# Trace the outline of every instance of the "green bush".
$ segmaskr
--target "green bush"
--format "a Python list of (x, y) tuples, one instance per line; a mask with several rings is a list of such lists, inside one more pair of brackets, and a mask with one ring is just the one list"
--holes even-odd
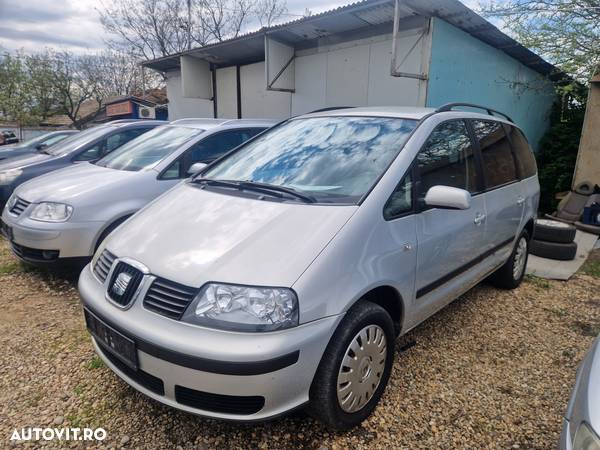
[(570, 190), (576, 161), (585, 111), (585, 96), (581, 95), (577, 98), (569, 94), (570, 101), (566, 102), (560, 101), (555, 104), (552, 111), (550, 127), (540, 141), (539, 149), (536, 155), (541, 192), (540, 205), (540, 213), (548, 213), (554, 211), (558, 202), (555, 198), (555, 193)]

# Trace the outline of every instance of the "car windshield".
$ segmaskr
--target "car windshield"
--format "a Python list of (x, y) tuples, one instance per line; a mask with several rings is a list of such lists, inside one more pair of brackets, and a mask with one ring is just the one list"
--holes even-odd
[(51, 143), (56, 142), (61, 139), (67, 135), (60, 133), (45, 133), (35, 137), (23, 142), (16, 144), (11, 148), (16, 149), (33, 147), (37, 145), (44, 144), (51, 145)]
[(346, 116), (294, 119), (264, 134), (203, 172), (202, 177), (218, 180), (247, 181), (285, 187), (310, 196), (320, 202), (341, 203), (356, 203), (373, 185), (400, 151), (418, 121), (407, 119), (371, 117), (350, 117)]
[(156, 128), (131, 141), (103, 158), (96, 163), (97, 165), (117, 170), (138, 171), (152, 167), (169, 155), (183, 144), (204, 131), (202, 129), (180, 126), (167, 125)]
[(91, 142), (106, 133), (110, 127), (104, 126), (98, 126), (81, 132), (67, 138), (57, 144), (51, 147), (44, 149), (45, 152), (54, 156), (61, 156), (69, 153)]

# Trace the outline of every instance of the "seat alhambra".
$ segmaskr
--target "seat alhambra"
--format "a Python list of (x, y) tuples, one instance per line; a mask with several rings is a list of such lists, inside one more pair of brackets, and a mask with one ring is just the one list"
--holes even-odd
[(371, 414), (386, 389), (394, 357), (394, 340), (487, 277), (501, 288), (516, 288), (523, 278), (539, 195), (535, 160), (522, 132), (504, 116), (462, 111), (448, 105), (437, 110), (414, 108), (359, 108), (324, 111), (289, 119), (232, 151), (146, 207), (106, 239), (78, 281), (86, 319), (97, 352), (115, 373), (136, 389), (160, 402), (192, 413), (224, 419), (250, 421), (270, 418), (302, 406), (331, 428), (344, 429), (358, 424)]

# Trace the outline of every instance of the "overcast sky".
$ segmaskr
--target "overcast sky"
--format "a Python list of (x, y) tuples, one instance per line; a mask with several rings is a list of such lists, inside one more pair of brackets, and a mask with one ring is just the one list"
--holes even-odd
[[(76, 52), (97, 51), (105, 47), (104, 40), (106, 38), (99, 20), (98, 11), (102, 4), (102, 0), (0, 0), (0, 48), (14, 50), (22, 48), (29, 53), (48, 47), (71, 50)], [(298, 18), (307, 8), (316, 13), (349, 3), (354, 0), (338, 1), (324, 0), (287, 0), (288, 14), (284, 19), (291, 20)], [(461, 0), (466, 4), (472, 7), (477, 6), (477, 0)]]

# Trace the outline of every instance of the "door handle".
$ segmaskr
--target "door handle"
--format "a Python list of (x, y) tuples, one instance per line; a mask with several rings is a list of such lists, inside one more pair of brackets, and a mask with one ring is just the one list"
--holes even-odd
[(522, 196), (519, 196), (517, 199), (517, 205), (521, 206), (522, 205), (524, 204), (525, 200), (526, 199)]
[(480, 226), (484, 221), (486, 217), (486, 215), (482, 213), (477, 213), (474, 219), (474, 221), (475, 225)]

